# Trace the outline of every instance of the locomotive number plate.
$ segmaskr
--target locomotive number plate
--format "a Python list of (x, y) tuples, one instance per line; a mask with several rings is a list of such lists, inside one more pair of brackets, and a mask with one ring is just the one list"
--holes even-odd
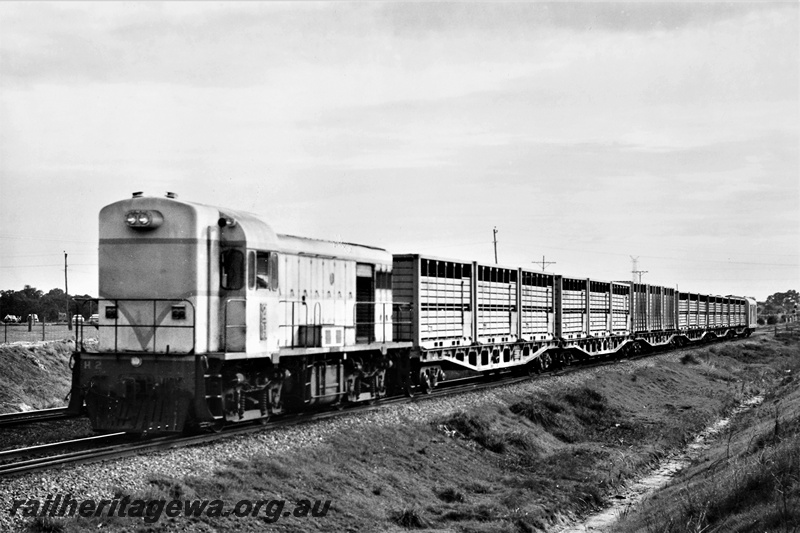
[(259, 330), (260, 332), (260, 340), (267, 340), (267, 303), (260, 303), (260, 318), (259, 322), (260, 326)]

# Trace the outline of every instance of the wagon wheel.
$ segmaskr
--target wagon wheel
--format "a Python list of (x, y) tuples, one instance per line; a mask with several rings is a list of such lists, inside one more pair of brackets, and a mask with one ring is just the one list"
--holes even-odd
[(639, 356), (643, 354), (644, 352), (644, 348), (642, 344), (638, 341), (636, 341), (631, 345), (630, 350), (630, 352), (632, 356)]

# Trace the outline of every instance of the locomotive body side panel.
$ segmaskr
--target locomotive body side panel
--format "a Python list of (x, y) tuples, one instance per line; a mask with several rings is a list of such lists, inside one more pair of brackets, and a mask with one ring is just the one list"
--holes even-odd
[(392, 258), (390, 254), (382, 249), (347, 243), (338, 243), (280, 235), (282, 275), (279, 284), (279, 307), (280, 349), (344, 347), (375, 343), (393, 342)]
[(330, 345), (341, 346), (351, 346), (355, 344), (354, 315), (355, 306), (356, 262), (328, 257), (312, 257), (287, 253), (282, 255), (281, 264), (285, 274), (280, 283), (280, 344), (281, 348), (314, 347), (321, 346), (321, 325), (337, 328)]

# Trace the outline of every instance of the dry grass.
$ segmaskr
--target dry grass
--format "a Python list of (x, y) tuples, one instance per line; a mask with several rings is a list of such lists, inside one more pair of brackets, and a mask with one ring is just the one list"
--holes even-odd
[[(800, 354), (795, 343), (779, 341), (750, 341), (734, 348), (726, 347), (717, 351), (737, 361), (759, 361), (754, 369), (756, 378), (765, 386), (765, 400), (761, 406), (736, 419), (723, 436), (715, 442), (702, 460), (693, 465), (657, 496), (648, 500), (634, 512), (628, 513), (615, 530), (622, 533), (640, 531), (664, 533), (692, 531), (715, 532), (800, 532), (800, 388), (795, 377), (800, 370)], [(769, 368), (758, 368), (764, 363), (769, 363)]]
[(67, 342), (50, 342), (46, 343), (4, 345), (0, 347), (0, 412), (1, 413), (66, 406), (64, 399), (70, 389), (71, 372), (68, 366), (71, 350), (74, 345)]
[[(602, 372), (584, 386), (528, 397), (508, 398), (507, 403), (455, 413), (431, 424), (410, 420), (399, 426), (341, 430), (316, 447), (280, 456), (231, 457), (213, 476), (175, 480), (151, 478), (152, 494), (215, 499), (234, 502), (240, 499), (332, 500), (330, 511), (325, 518), (284, 518), (269, 527), (277, 531), (449, 531), (481, 533), (550, 531), (570, 518), (594, 511), (616, 494), (622, 484), (645, 471), (666, 454), (685, 445), (691, 436), (743, 398), (759, 391), (770, 394), (763, 407), (742, 419), (706, 460), (690, 469), (684, 482), (649, 501), (640, 513), (629, 513), (621, 531), (793, 531), (783, 527), (795, 520), (798, 506), (798, 424), (800, 401), (794, 367), (798, 366), (797, 345), (770, 338), (693, 350), (690, 359), (628, 371)], [(256, 518), (203, 518), (163, 521), (147, 526), (147, 531), (212, 530), (262, 531), (265, 523)], [(140, 531), (141, 523), (119, 521), (104, 526), (104, 530)], [(97, 522), (57, 524), (72, 532), (97, 527)], [(760, 529), (742, 525), (755, 521)]]

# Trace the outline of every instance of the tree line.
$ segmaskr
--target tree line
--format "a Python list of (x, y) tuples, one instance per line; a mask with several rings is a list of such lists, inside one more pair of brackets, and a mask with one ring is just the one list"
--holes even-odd
[(36, 314), (40, 320), (47, 322), (57, 322), (60, 318), (65, 321), (68, 303), (69, 303), (69, 315), (82, 314), (86, 320), (96, 309), (96, 305), (89, 304), (83, 305), (72, 298), (91, 299), (90, 295), (68, 295), (61, 289), (55, 288), (46, 293), (29, 285), (25, 285), (22, 290), (0, 290), (0, 321), (7, 315), (19, 316), (24, 322), (29, 314)]
[[(796, 290), (789, 290), (785, 292), (777, 292), (767, 298), (765, 302), (758, 302), (758, 318), (759, 324), (774, 324), (786, 322), (788, 318), (797, 316), (797, 306), (800, 305), (800, 296)], [(796, 318), (791, 319), (796, 321)]]

